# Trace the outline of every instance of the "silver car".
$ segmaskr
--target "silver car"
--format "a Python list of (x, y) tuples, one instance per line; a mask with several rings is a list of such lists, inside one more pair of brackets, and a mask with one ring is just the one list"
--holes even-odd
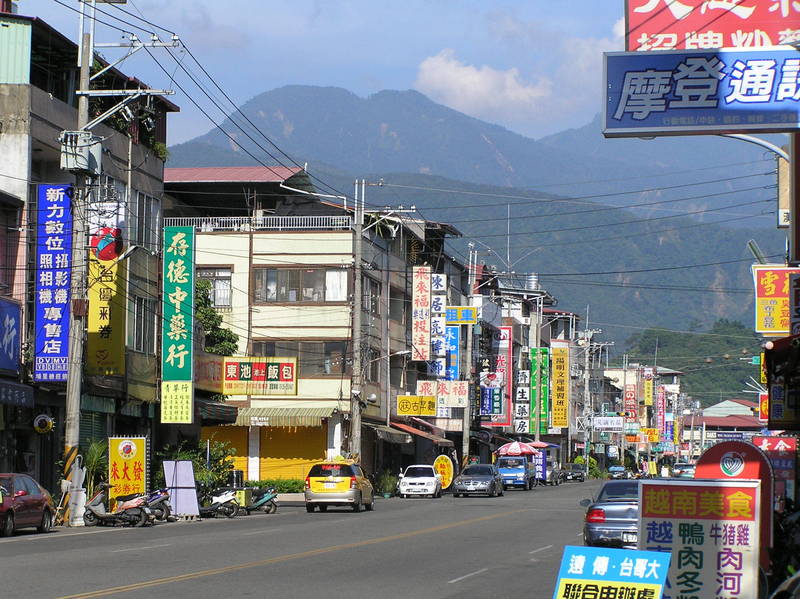
[(492, 464), (473, 464), (468, 466), (454, 479), (452, 487), (454, 497), (459, 497), (474, 494), (483, 494), (493, 497), (504, 494), (504, 489), (503, 478), (496, 466)]
[(584, 544), (588, 546), (602, 546), (635, 549), (637, 544), (637, 538), (639, 503), (639, 480), (610, 480), (604, 484), (595, 500), (586, 499), (581, 501), (581, 505), (588, 507), (585, 518), (584, 533)]

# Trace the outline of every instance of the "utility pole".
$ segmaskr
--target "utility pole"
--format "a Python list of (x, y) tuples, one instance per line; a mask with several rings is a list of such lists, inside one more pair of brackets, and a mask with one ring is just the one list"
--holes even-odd
[[(472, 374), (473, 368), (473, 340), (474, 332), (472, 324), (465, 325), (467, 334), (466, 345), (466, 379), (469, 392), (469, 400), (464, 410), (462, 425), (462, 470), (467, 464), (469, 455), (470, 441), (471, 419), (472, 400), (473, 378)], [(477, 251), (470, 249), (468, 260), (468, 286), (469, 288), (468, 299), (469, 306), (473, 306), (474, 276), (477, 259)]]
[(584, 451), (585, 459), (586, 477), (588, 480), (589, 474), (590, 448), (592, 427), (593, 409), (590, 392), (590, 362), (591, 340), (591, 332), (587, 329), (584, 333), (584, 340), (585, 344), (584, 351)]
[(541, 331), (543, 316), (543, 297), (537, 298), (534, 328), (534, 343), (533, 347), (537, 354), (536, 367), (530, 372), (531, 379), (537, 391), (537, 395), (534, 407), (534, 437), (536, 442), (540, 442), (541, 432), (541, 418), (542, 390), (540, 386), (540, 381), (541, 361), (542, 357), (538, 347), (541, 345)]
[(362, 178), (360, 183), (362, 191), (359, 195), (359, 180), (355, 181), (354, 236), (354, 287), (352, 329), (353, 370), (351, 382), (351, 406), (350, 457), (355, 460), (360, 461), (361, 453), (361, 412), (362, 374), (361, 329), (362, 307), (362, 246), (363, 224), (363, 208), (365, 188), (365, 182)]

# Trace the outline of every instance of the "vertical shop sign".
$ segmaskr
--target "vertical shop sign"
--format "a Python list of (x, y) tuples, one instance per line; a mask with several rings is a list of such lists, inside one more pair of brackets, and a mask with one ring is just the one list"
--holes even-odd
[(636, 384), (626, 384), (624, 392), (624, 409), (626, 413), (625, 417), (626, 423), (631, 424), (638, 422), (638, 404), (636, 394)]
[(162, 347), (162, 388), (161, 423), (191, 423), (193, 418), (193, 345), (194, 307), (194, 227), (164, 227), (164, 240)]
[(790, 331), (790, 300), (789, 275), (795, 273), (800, 273), (800, 269), (787, 267), (779, 265), (754, 265), (752, 268), (755, 290), (755, 332), (770, 337), (779, 337), (788, 335)]
[(794, 502), (796, 498), (796, 472), (797, 438), (791, 437), (776, 437), (754, 436), (751, 442), (766, 454), (771, 463), (775, 479), (776, 495), (783, 495)]
[(760, 482), (756, 480), (641, 480), (639, 494), (640, 514), (638, 536), (638, 548), (644, 550), (671, 553), (672, 559), (668, 575), (668, 588), (672, 588), (672, 596), (690, 596), (699, 599), (714, 599), (720, 597), (758, 597)]
[(513, 428), (515, 433), (526, 433), (530, 432), (531, 423), (530, 418), (530, 371), (526, 370), (519, 370), (517, 373), (517, 383), (512, 404), (513, 412)]
[(430, 328), (431, 322), (431, 270), (429, 266), (414, 266), (412, 277), (412, 349), (411, 361), (427, 361), (431, 359), (431, 332)]
[(87, 335), (86, 370), (89, 375), (114, 375), (121, 376), (125, 374), (125, 329), (127, 308), (123, 272), (123, 267), (116, 258), (109, 260), (100, 260), (97, 252), (90, 250), (88, 261), (88, 289), (89, 311), (87, 321)]
[(34, 382), (66, 381), (68, 368), (68, 343), (70, 320), (72, 233), (71, 197), (73, 192), (72, 185), (38, 185), (38, 206), (36, 255), (35, 314)]
[(20, 368), (20, 345), (21, 333), (20, 329), (21, 321), (21, 314), (20, 305), (12, 301), (0, 299), (0, 370), (13, 375), (18, 375)]
[(559, 343), (553, 342), (551, 347), (552, 363), (551, 377), (552, 385), (552, 426), (555, 428), (563, 428), (568, 426), (569, 385), (569, 345), (565, 343)]
[(643, 368), (643, 373), (644, 385), (643, 390), (644, 406), (653, 406), (654, 384), (654, 379), (655, 373), (653, 367)]
[(666, 429), (666, 422), (665, 418), (666, 408), (666, 395), (664, 385), (659, 385), (656, 394), (656, 427), (662, 435)]
[(540, 420), (539, 425), (540, 434), (547, 434), (550, 421), (550, 390), (551, 386), (550, 379), (550, 349), (546, 347), (542, 347), (538, 349), (539, 359), (539, 386)]
[(108, 493), (111, 500), (121, 495), (142, 494), (146, 492), (148, 466), (147, 441), (146, 437), (132, 437), (128, 438), (114, 437), (108, 437), (108, 482), (112, 487)]
[(513, 374), (513, 328), (509, 326), (501, 326), (495, 338), (497, 342), (497, 355), (495, 363), (495, 372), (506, 388), (498, 393), (492, 392), (492, 402), (493, 408), (491, 420), (483, 425), (493, 427), (512, 426), (512, 401), (514, 385)]
[(455, 380), (459, 378), (460, 374), (460, 327), (458, 326), (446, 326), (445, 338), (446, 354), (446, 367), (445, 378), (448, 380)]

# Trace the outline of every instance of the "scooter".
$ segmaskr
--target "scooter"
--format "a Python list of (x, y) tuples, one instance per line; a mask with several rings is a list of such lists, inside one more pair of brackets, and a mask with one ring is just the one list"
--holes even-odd
[(236, 517), (240, 507), (236, 500), (236, 491), (233, 489), (220, 489), (212, 494), (210, 505), (205, 507), (199, 507), (201, 517), (215, 517), (219, 514), (229, 518)]
[(166, 488), (155, 490), (146, 496), (145, 503), (147, 507), (151, 510), (156, 520), (162, 522), (167, 522), (171, 515), (171, 505), (169, 500), (170, 496)]
[(254, 501), (252, 505), (246, 506), (243, 509), (247, 512), (248, 516), (252, 511), (260, 510), (268, 514), (276, 513), (278, 507), (278, 503), (276, 499), (277, 493), (274, 487), (271, 487), (266, 489), (258, 489), (253, 491), (253, 497)]
[(117, 497), (117, 509), (113, 512), (108, 512), (105, 507), (106, 490), (114, 487), (105, 483), (101, 483), (96, 493), (87, 501), (83, 518), (85, 526), (95, 526), (99, 524), (115, 526), (124, 525), (140, 527), (145, 525), (154, 518), (152, 512), (146, 507), (143, 495), (137, 494), (126, 495)]

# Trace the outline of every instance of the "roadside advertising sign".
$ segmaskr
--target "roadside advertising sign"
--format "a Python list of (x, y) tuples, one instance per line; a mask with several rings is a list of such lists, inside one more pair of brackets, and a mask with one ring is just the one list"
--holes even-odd
[(95, 250), (89, 250), (88, 265), (88, 299), (86, 368), (87, 374), (105, 376), (110, 375), (125, 376), (125, 345), (127, 306), (127, 298), (124, 273), (125, 268), (115, 257), (110, 260), (100, 260), (102, 254)]
[[(447, 354), (445, 313), (446, 311), (447, 275), (432, 273), (430, 279), (430, 311), (431, 317), (430, 321), (431, 351), (432, 355), (437, 357), (436, 376), (444, 378), (447, 374), (446, 358)], [(445, 418), (448, 414), (442, 414)]]
[(795, 335), (800, 333), (800, 273), (789, 273), (789, 301), (790, 335)]
[(666, 429), (666, 422), (665, 418), (666, 408), (666, 395), (664, 386), (660, 385), (657, 389), (656, 396), (656, 427), (660, 433), (664, 433)]
[(800, 269), (787, 267), (779, 265), (759, 265), (752, 265), (755, 289), (755, 332), (770, 337), (782, 337), (790, 334), (790, 319), (789, 274), (800, 273)]
[(446, 455), (442, 454), (435, 459), (433, 465), (435, 472), (441, 476), (441, 483), (442, 489), (447, 489), (452, 483), (454, 476), (454, 465), (452, 460)]
[[(446, 365), (445, 378), (448, 380), (457, 380), (460, 376), (460, 326), (446, 326), (445, 338), (446, 360)], [(433, 296), (437, 298), (442, 296)]]
[(70, 314), (72, 244), (72, 221), (71, 200), (73, 189), (71, 185), (38, 185), (37, 238), (35, 255), (36, 273), (34, 306), (35, 316), (34, 362), (33, 379), (37, 382), (67, 381)]
[(660, 434), (658, 428), (640, 428), (640, 434), (644, 435), (648, 443), (658, 443), (660, 439)]
[(530, 432), (531, 420), (530, 407), (531, 403), (530, 394), (531, 390), (530, 385), (530, 371), (526, 370), (517, 370), (517, 385), (514, 394), (512, 407), (513, 411), (513, 426), (514, 432), (521, 433), (526, 433)]
[(552, 599), (587, 598), (661, 598), (670, 564), (670, 554), (650, 551), (637, 551), (600, 547), (576, 546), (565, 546)]
[(226, 356), (223, 360), (223, 395), (251, 395), (256, 396), (279, 395), (297, 395), (297, 357), (230, 357)]
[(436, 416), (436, 396), (397, 395), (397, 416)]
[(626, 384), (624, 392), (624, 410), (626, 413), (626, 418), (625, 416), (626, 423), (633, 423), (638, 422), (638, 404), (636, 394), (636, 384)]
[(568, 343), (556, 343), (554, 340), (551, 345), (551, 351), (552, 361), (551, 370), (552, 400), (552, 427), (557, 428), (569, 427), (568, 416), (569, 397), (570, 393), (569, 366), (570, 360)]
[(0, 370), (12, 375), (18, 375), (20, 368), (21, 311), (18, 303), (4, 299), (0, 299)]
[(503, 383), (505, 388), (501, 392), (499, 410), (495, 392), (492, 396), (492, 411), (489, 419), (481, 424), (487, 427), (502, 427), (512, 425), (512, 401), (514, 385), (513, 374), (513, 328), (509, 326), (500, 326), (495, 338), (497, 353), (495, 364), (495, 372)]
[(431, 359), (431, 333), (430, 329), (431, 309), (431, 270), (429, 266), (414, 266), (412, 277), (412, 332), (412, 348), (411, 361), (427, 361)]
[(759, 0), (713, 1), (698, 0), (626, 0), (626, 50), (634, 51), (750, 47), (761, 47), (787, 44), (800, 39), (800, 30), (797, 19), (800, 13), (800, 6), (793, 2), (778, 0), (763, 1)]
[(654, 383), (652, 378), (645, 378), (643, 386), (644, 406), (653, 406)]
[(114, 487), (109, 490), (109, 499), (113, 500), (120, 495), (126, 495), (134, 493), (145, 493), (147, 485), (148, 460), (147, 443), (146, 437), (108, 437), (108, 483)]
[(714, 599), (734, 597), (758, 597), (760, 486), (759, 480), (658, 480), (641, 480), (639, 494), (640, 513), (638, 535), (638, 548), (662, 553), (673, 557), (668, 573), (668, 585), (672, 597), (692, 597), (698, 599)]
[(162, 379), (161, 394), (161, 423), (192, 423), (194, 414), (193, 405), (193, 341), (194, 317), (194, 227), (164, 227), (163, 286), (161, 364)]
[[(490, 416), (501, 415), (503, 410), (503, 397), (502, 388), (480, 386), (480, 416)], [(485, 426), (490, 426), (491, 422), (481, 423)]]
[[(548, 434), (549, 415), (550, 405), (550, 349), (546, 347), (539, 348), (531, 348), (530, 353), (531, 368), (530, 391), (531, 407), (530, 405), (531, 418), (535, 418), (537, 401), (539, 405), (539, 434)], [(532, 421), (530, 430), (534, 430), (536, 423)]]
[(446, 325), (472, 325), (477, 324), (477, 320), (478, 308), (469, 306), (446, 306)]
[(758, 420), (765, 425), (768, 421), (769, 415), (769, 393), (759, 393)]
[(196, 388), (219, 394), (223, 394), (223, 383), (224, 357), (216, 354), (212, 354), (202, 351), (196, 351), (195, 354), (194, 374), (195, 378), (194, 382)]
[(468, 404), (468, 385), (467, 381), (457, 381), (439, 380), (419, 381), (418, 379), (416, 386), (416, 396), (435, 396), (437, 400), (437, 408), (466, 408)]
[(797, 52), (791, 48), (774, 47), (769, 49), (691, 50), (621, 53), (604, 53), (604, 63), (606, 84), (603, 133), (607, 137), (624, 137), (732, 132), (788, 132), (800, 128), (800, 105), (796, 96), (800, 90), (800, 82), (797, 77)]
[[(764, 452), (768, 457), (771, 463), (775, 479), (777, 494), (783, 494), (791, 500), (795, 502), (796, 494), (796, 470), (797, 438), (791, 437), (777, 437), (755, 436), (752, 439), (753, 444)], [(783, 490), (777, 488), (782, 481)]]
[(592, 429), (599, 431), (605, 431), (622, 432), (624, 425), (624, 418), (616, 416), (595, 416), (592, 421)]

